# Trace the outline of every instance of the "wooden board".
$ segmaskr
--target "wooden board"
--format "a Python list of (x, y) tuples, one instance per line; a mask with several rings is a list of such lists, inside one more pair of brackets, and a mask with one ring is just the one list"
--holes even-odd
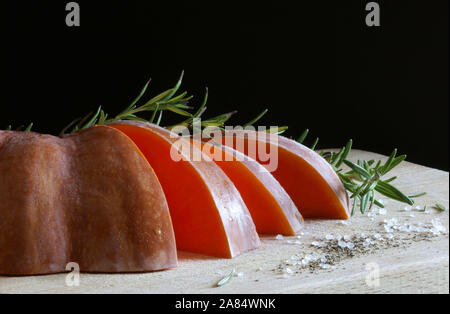
[[(313, 254), (316, 249), (310, 245), (312, 241), (321, 240), (328, 234), (357, 235), (363, 232), (369, 235), (385, 232), (381, 221), (395, 217), (401, 222), (409, 222), (429, 224), (431, 220), (438, 218), (447, 231), (449, 227), (449, 211), (441, 212), (430, 208), (430, 213), (414, 210), (408, 212), (403, 210), (406, 205), (390, 200), (386, 205), (387, 213), (375, 215), (371, 217), (358, 214), (350, 220), (350, 224), (346, 225), (336, 221), (311, 220), (306, 222), (304, 234), (299, 237), (277, 239), (273, 236), (262, 236), (262, 247), (231, 260), (212, 258), (183, 252), (179, 252), (179, 268), (167, 271), (143, 274), (118, 274), (110, 275), (80, 274), (80, 285), (76, 287), (66, 285), (66, 274), (29, 277), (0, 277), (0, 293), (193, 293), (353, 293), (449, 293), (449, 245), (448, 232), (425, 240), (408, 233), (399, 235), (406, 239), (397, 247), (382, 248), (369, 254), (345, 258), (337, 264), (335, 269), (318, 269), (312, 272), (292, 266), (293, 271), (300, 271), (291, 275), (286, 274), (284, 266), (277, 270), (285, 261), (295, 254), (307, 252)], [(449, 173), (442, 171), (404, 162), (393, 173), (399, 176), (395, 184), (407, 193), (427, 192), (426, 196), (416, 199), (416, 204), (431, 207), (438, 202), (449, 208)], [(349, 159), (384, 159), (385, 157), (377, 154), (354, 150)], [(216, 287), (217, 282), (234, 268), (240, 276), (235, 276), (226, 286)], [(374, 264), (377, 268), (379, 281), (367, 281), (374, 269)]]

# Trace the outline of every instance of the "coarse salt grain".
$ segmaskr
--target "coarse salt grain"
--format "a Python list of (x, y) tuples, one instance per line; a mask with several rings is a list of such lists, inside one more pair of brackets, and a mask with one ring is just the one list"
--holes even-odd
[(379, 211), (379, 214), (382, 215), (386, 215), (387, 214), (387, 210), (385, 208), (381, 208)]
[(279, 234), (278, 235), (277, 234), (275, 238), (278, 240), (283, 240), (284, 239), (283, 235)]
[(324, 237), (328, 240), (333, 240), (334, 238), (334, 236), (330, 234), (328, 234)]
[(343, 248), (347, 247), (347, 243), (344, 241), (339, 240), (338, 242), (338, 246), (342, 248)]

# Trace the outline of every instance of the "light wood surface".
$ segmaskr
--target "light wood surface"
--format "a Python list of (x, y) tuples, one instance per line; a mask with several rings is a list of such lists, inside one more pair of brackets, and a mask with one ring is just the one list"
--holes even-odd
[[(80, 274), (80, 286), (70, 287), (66, 285), (66, 274), (30, 277), (0, 277), (0, 293), (186, 293), (190, 294), (205, 293), (219, 294), (224, 293), (449, 293), (449, 245), (448, 232), (427, 240), (415, 240), (407, 241), (398, 247), (385, 248), (366, 255), (362, 255), (344, 259), (331, 270), (302, 271), (298, 274), (286, 276), (274, 269), (295, 254), (303, 252), (314, 252), (314, 248), (310, 245), (312, 241), (324, 238), (326, 234), (346, 234), (351, 235), (363, 232), (370, 234), (384, 231), (380, 222), (395, 217), (400, 221), (421, 222), (428, 224), (432, 219), (438, 218), (446, 229), (449, 230), (449, 173), (442, 171), (404, 162), (392, 173), (399, 176), (395, 184), (407, 193), (427, 192), (426, 196), (416, 199), (416, 204), (431, 207), (437, 203), (443, 204), (447, 209), (444, 213), (433, 209), (428, 214), (418, 211), (404, 212), (405, 205), (391, 200), (386, 204), (387, 214), (370, 217), (358, 214), (350, 220), (350, 224), (345, 225), (337, 221), (311, 220), (305, 223), (305, 234), (299, 237), (277, 239), (273, 236), (262, 236), (262, 247), (231, 260), (212, 258), (183, 252), (179, 252), (179, 267), (171, 270), (144, 274), (116, 274), (110, 275)], [(369, 273), (367, 265), (377, 265), (379, 272), (379, 284), (366, 284)], [(385, 157), (377, 154), (354, 150), (350, 159), (384, 159)], [(234, 267), (241, 276), (235, 276), (226, 286), (216, 287), (217, 282), (229, 273)]]

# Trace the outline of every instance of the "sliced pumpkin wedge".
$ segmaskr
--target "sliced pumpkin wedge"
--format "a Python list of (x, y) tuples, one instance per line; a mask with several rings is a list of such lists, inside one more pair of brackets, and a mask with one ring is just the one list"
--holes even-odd
[(253, 159), (231, 148), (198, 141), (191, 141), (195, 145), (216, 162), (217, 165), (224, 171), (234, 184), (240, 193), (251, 214), (258, 233), (270, 234), (296, 235), (302, 228), (303, 219), (297, 208), (289, 196), (276, 179), (261, 165)]
[(348, 219), (350, 215), (350, 203), (347, 192), (339, 178), (329, 163), (314, 151), (297, 142), (281, 136), (259, 132), (243, 130), (234, 130), (224, 134), (222, 138), (213, 138), (217, 142), (229, 146), (251, 157), (259, 162), (270, 171), (288, 193), (304, 218)]
[[(177, 150), (175, 143), (183, 143), (188, 141), (167, 130), (151, 124), (135, 121), (125, 121), (108, 125), (121, 131), (134, 141), (153, 168), (163, 188), (168, 204), (174, 228), (175, 236), (178, 249), (213, 256), (231, 258), (249, 250), (257, 248), (260, 242), (256, 229), (250, 214), (238, 191), (231, 181), (217, 165), (205, 156), (200, 161), (194, 161), (181, 150)], [(174, 152), (179, 161), (173, 156)], [(195, 152), (201, 154), (200, 149)]]

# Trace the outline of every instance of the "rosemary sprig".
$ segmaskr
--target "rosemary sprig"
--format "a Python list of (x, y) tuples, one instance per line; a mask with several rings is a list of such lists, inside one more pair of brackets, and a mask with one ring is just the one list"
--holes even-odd
[[(382, 178), (404, 160), (406, 155), (397, 156), (397, 150), (393, 151), (391, 155), (385, 163), (373, 160), (352, 162), (347, 159), (353, 143), (350, 139), (344, 147), (338, 152), (323, 152), (319, 154), (329, 162), (341, 180), (344, 186), (351, 194), (353, 201), (352, 214), (355, 212), (359, 202), (360, 213), (364, 213), (375, 204), (380, 207), (385, 206), (375, 199), (375, 191), (387, 197), (410, 205), (414, 204), (413, 198), (424, 194), (406, 195), (391, 184), (397, 177)], [(187, 118), (178, 124), (166, 127), (168, 129), (172, 129), (178, 126), (183, 126), (192, 129), (197, 126), (195, 122), (203, 115), (207, 108), (208, 94), (207, 88), (202, 102), (197, 110), (193, 114), (186, 110), (194, 109), (187, 104), (193, 97), (184, 92), (177, 95), (183, 79), (183, 72), (174, 87), (150, 99), (142, 105), (138, 105), (145, 94), (150, 84), (150, 79), (146, 83), (138, 95), (125, 110), (111, 118), (99, 107), (95, 113), (91, 113), (81, 119), (77, 119), (64, 129), (62, 133), (74, 125), (72, 133), (96, 125), (109, 123), (121, 120), (134, 120), (145, 121), (159, 125), (164, 111), (170, 111)], [(224, 130), (225, 123), (237, 112), (233, 111), (213, 117), (201, 120), (199, 130), (195, 129), (194, 133), (206, 127), (217, 127)], [(266, 109), (251, 120), (243, 125), (244, 127), (255, 124), (269, 111)], [(272, 127), (266, 132), (274, 134), (281, 134), (287, 130), (287, 126)], [(309, 133), (307, 128), (298, 139), (300, 143), (304, 142)], [(320, 139), (316, 137), (310, 149), (316, 149)], [(147, 112), (152, 112), (148, 120), (141, 117), (140, 115)], [(345, 173), (341, 167), (344, 164), (351, 169)]]
[[(349, 140), (346, 145), (337, 152), (321, 152), (320, 154), (333, 168), (341, 180), (346, 190), (350, 192), (353, 200), (352, 216), (356, 211), (359, 202), (360, 210), (363, 214), (375, 204), (384, 209), (384, 205), (375, 198), (375, 191), (391, 199), (411, 205), (415, 204), (412, 198), (424, 195), (425, 193), (406, 195), (389, 183), (396, 179), (396, 177), (392, 177), (388, 179), (383, 179), (384, 176), (406, 159), (406, 155), (397, 156), (397, 149), (394, 149), (389, 158), (383, 164), (380, 160), (375, 163), (375, 160), (363, 161), (359, 160), (355, 163), (347, 159), (353, 145), (353, 141)], [(302, 134), (297, 141), (303, 143), (309, 132), (307, 128)], [(351, 169), (345, 173), (341, 167), (344, 164)], [(318, 138), (316, 138), (311, 149), (315, 149), (318, 143)]]
[[(181, 85), (184, 74), (183, 72), (174, 87), (161, 93), (139, 106), (138, 104), (146, 92), (150, 84), (150, 80), (146, 82), (146, 83), (136, 98), (121, 112), (112, 118), (99, 107), (95, 113), (91, 113), (81, 119), (77, 119), (64, 128), (60, 135), (63, 135), (67, 130), (73, 126), (71, 133), (88, 128), (95, 125), (100, 125), (110, 123), (121, 120), (132, 120), (152, 122), (153, 123), (158, 113), (159, 113), (158, 119), (156, 123), (159, 124), (161, 121), (163, 111), (170, 111), (183, 116), (190, 117), (194, 116), (185, 109), (193, 109), (186, 104), (194, 97), (192, 96), (188, 96), (186, 92), (176, 95)], [(152, 112), (151, 118), (148, 120), (137, 116), (146, 112)]]

